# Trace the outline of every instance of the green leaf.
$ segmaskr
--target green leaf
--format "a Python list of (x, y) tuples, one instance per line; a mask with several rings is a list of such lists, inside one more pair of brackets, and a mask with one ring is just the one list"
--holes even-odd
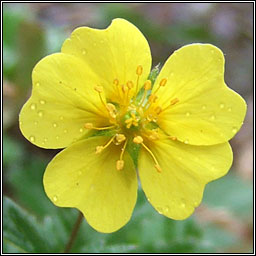
[(29, 252), (33, 253), (44, 252), (48, 252), (49, 247), (41, 234), (41, 230), (34, 216), (29, 214), (24, 210), (8, 198), (4, 197), (3, 202), (3, 220), (4, 218), (3, 227), (3, 233), (4, 243), (7, 244), (4, 249), (13, 251), (16, 247), (18, 252)]

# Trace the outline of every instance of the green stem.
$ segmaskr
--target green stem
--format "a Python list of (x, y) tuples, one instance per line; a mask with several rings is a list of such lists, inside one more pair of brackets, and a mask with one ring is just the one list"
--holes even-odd
[(72, 247), (76, 237), (81, 224), (83, 219), (83, 215), (80, 211), (76, 222), (73, 228), (71, 235), (67, 244), (65, 248), (64, 253), (69, 253), (69, 252)]

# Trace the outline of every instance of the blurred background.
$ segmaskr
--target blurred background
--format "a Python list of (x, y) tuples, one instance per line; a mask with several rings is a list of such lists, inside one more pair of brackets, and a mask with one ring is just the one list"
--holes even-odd
[(139, 188), (138, 200), (131, 221), (118, 232), (111, 234), (102, 234), (94, 231), (84, 220), (71, 252), (90, 253), (110, 252), (115, 253), (202, 253), (206, 252), (239, 253), (253, 252), (253, 96), (253, 3), (99, 3), (3, 3), (3, 10), (3, 168), (4, 216), (3, 223), (4, 231), (3, 246), (4, 252), (13, 253), (55, 253), (63, 251), (78, 214), (76, 209), (56, 208), (45, 195), (42, 184), (42, 176), (47, 164), (58, 151), (44, 150), (32, 145), (21, 135), (18, 125), (18, 115), (21, 108), (31, 94), (31, 72), (35, 64), (44, 56), (59, 51), (63, 42), (75, 28), (83, 25), (96, 28), (106, 28), (114, 17), (122, 17), (136, 25), (143, 33), (149, 42), (152, 51), (153, 65), (162, 64), (173, 51), (186, 44), (198, 42), (206, 42), (218, 46), (225, 53), (226, 65), (225, 80), (229, 86), (243, 96), (248, 105), (248, 112), (243, 127), (231, 143), (234, 153), (234, 163), (228, 175), (207, 185), (202, 204), (189, 219), (182, 221), (173, 221), (159, 214), (150, 206), (141, 190)]

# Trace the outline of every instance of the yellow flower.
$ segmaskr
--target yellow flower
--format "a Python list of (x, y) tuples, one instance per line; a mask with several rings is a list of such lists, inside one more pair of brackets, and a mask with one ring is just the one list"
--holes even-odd
[(93, 228), (101, 232), (114, 232), (127, 223), (130, 218), (136, 202), (138, 184), (134, 158), (135, 152), (139, 147), (138, 164), (138, 176), (148, 200), (158, 212), (172, 219), (180, 220), (189, 217), (201, 202), (205, 184), (226, 174), (232, 164), (232, 151), (228, 142), (241, 127), (246, 111), (245, 101), (237, 94), (226, 86), (224, 79), (224, 57), (222, 52), (211, 44), (193, 44), (185, 46), (174, 52), (165, 63), (153, 86), (148, 78), (151, 68), (151, 55), (149, 46), (145, 38), (135, 26), (123, 19), (115, 19), (107, 29), (100, 30), (83, 27), (77, 28), (64, 43), (60, 53), (53, 54), (42, 59), (35, 67), (32, 73), (33, 86), (32, 95), (23, 107), (20, 114), (20, 128), (24, 136), (32, 143), (43, 148), (66, 148), (56, 156), (48, 165), (43, 180), (46, 193), (55, 205), (62, 207), (74, 207), (79, 209)]

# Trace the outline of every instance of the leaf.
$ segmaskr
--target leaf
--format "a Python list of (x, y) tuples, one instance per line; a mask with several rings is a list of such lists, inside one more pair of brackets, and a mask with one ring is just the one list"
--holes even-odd
[(12, 250), (17, 247), (17, 252), (30, 252), (34, 253), (43, 252), (48, 252), (49, 247), (48, 246), (41, 234), (41, 231), (34, 216), (31, 215), (26, 212), (20, 207), (8, 198), (4, 197), (3, 202), (3, 220), (4, 218), (3, 227), (3, 233), (4, 243), (9, 244), (5, 246), (5, 249)]

